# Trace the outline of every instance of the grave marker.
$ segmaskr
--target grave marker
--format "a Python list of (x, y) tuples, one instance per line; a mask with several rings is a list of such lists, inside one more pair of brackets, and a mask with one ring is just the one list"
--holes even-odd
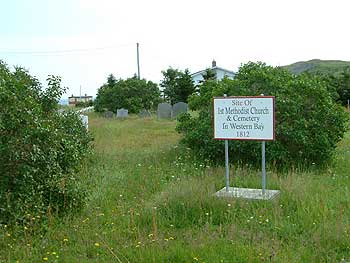
[(112, 111), (107, 111), (104, 113), (104, 117), (107, 118), (113, 118), (114, 114)]
[(79, 115), (83, 124), (87, 131), (89, 130), (88, 123), (88, 116), (86, 115)]
[(183, 113), (187, 113), (188, 111), (188, 104), (187, 104), (183, 102), (179, 102), (175, 104), (174, 103), (172, 110), (173, 110), (172, 117), (175, 118), (180, 114)]
[(123, 108), (119, 109), (117, 109), (117, 118), (127, 118), (128, 116), (128, 110)]
[(160, 103), (159, 105), (158, 103), (157, 113), (158, 119), (164, 119), (171, 118), (172, 114), (172, 106), (168, 103)]
[(152, 116), (150, 111), (145, 109), (144, 109), (140, 111), (138, 115), (139, 115), (140, 118), (150, 118)]

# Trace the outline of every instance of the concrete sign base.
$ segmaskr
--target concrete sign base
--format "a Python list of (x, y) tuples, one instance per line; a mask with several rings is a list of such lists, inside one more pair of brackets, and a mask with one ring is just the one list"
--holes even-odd
[(265, 190), (265, 194), (262, 193), (262, 189), (258, 189), (244, 188), (229, 187), (229, 191), (227, 193), (226, 188), (225, 186), (224, 188), (223, 188), (214, 194), (218, 197), (233, 198), (253, 199), (256, 200), (270, 200), (274, 199), (280, 194), (280, 190)]

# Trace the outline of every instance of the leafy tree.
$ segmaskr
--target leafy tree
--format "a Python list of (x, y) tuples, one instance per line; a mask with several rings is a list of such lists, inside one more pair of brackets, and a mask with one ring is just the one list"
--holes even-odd
[(163, 92), (166, 100), (167, 100), (172, 104), (179, 102), (187, 102), (189, 96), (195, 92), (195, 87), (192, 80), (189, 70), (187, 69), (183, 72), (177, 69), (172, 69), (171, 67), (166, 70), (162, 72), (164, 78), (161, 82), (160, 86), (164, 88)]
[[(213, 69), (209, 68), (207, 68), (203, 74), (202, 73), (203, 78), (196, 87), (196, 92), (189, 96), (188, 100), (189, 106), (192, 110), (196, 110), (200, 109), (203, 105), (203, 101), (205, 105), (207, 103), (205, 102), (211, 98), (206, 96), (211, 96), (211, 92), (214, 87), (215, 87), (217, 82), (216, 73)], [(208, 97), (205, 100), (204, 97)]]
[(216, 73), (213, 69), (209, 68), (207, 68), (204, 73), (205, 74), (202, 74), (204, 80), (202, 82), (208, 81), (211, 80), (216, 80)]
[(350, 100), (350, 67), (348, 67), (343, 70), (343, 72), (337, 77), (335, 77), (337, 85), (337, 92), (339, 96), (339, 100), (344, 106), (347, 105), (348, 100)]
[(60, 86), (60, 77), (49, 76), (47, 89), (43, 89), (40, 83), (25, 70), (17, 66), (13, 73), (8, 69), (7, 65), (0, 61), (0, 160), (0, 218), (0, 222), (18, 221), (25, 222), (27, 215), (45, 217), (48, 210), (52, 211), (63, 212), (70, 208), (78, 208), (83, 204), (84, 191), (80, 186), (75, 174), (79, 169), (85, 156), (90, 152), (90, 143), (92, 138), (83, 126), (79, 116), (73, 112), (58, 113), (58, 101), (65, 89)]
[(217, 87), (218, 87), (217, 82), (216, 80), (210, 80), (210, 79), (203, 82), (199, 85), (198, 86), (198, 92), (193, 94), (189, 96), (188, 101), (189, 107), (193, 110), (197, 110), (202, 109), (207, 106), (208, 101), (210, 101), (212, 94)]
[(317, 77), (324, 81), (327, 85), (327, 87), (331, 94), (333, 99), (338, 102), (345, 106), (347, 105), (347, 102), (350, 98), (350, 67), (346, 67), (341, 71), (336, 71), (335, 73), (329, 72), (318, 72), (320, 71), (312, 72), (306, 72), (301, 74)]
[[(337, 143), (341, 140), (345, 131), (346, 115), (343, 108), (335, 102), (326, 86), (326, 82), (318, 77), (307, 75), (294, 76), (282, 68), (274, 68), (261, 63), (248, 63), (240, 68), (234, 80), (227, 79), (217, 82), (207, 82), (200, 86), (200, 93), (196, 98), (197, 107), (201, 109), (198, 117), (192, 117), (188, 114), (182, 115), (179, 119), (177, 130), (184, 134), (182, 142), (192, 149), (197, 156), (212, 162), (222, 162), (224, 152), (223, 141), (213, 140), (213, 135), (211, 104), (212, 97), (227, 94), (231, 96), (254, 96), (262, 94), (276, 96), (275, 110), (276, 122), (276, 140), (267, 144), (267, 162), (278, 167), (286, 167), (294, 165), (309, 165), (313, 163), (324, 164), (331, 159), (333, 153)], [(252, 141), (230, 141), (230, 152), (234, 161), (259, 166), (261, 158), (260, 143)]]
[(110, 87), (113, 87), (117, 82), (117, 80), (113, 74), (110, 74), (107, 79), (107, 83), (106, 85)]
[(116, 112), (117, 109), (122, 108), (128, 109), (130, 113), (138, 113), (142, 108), (149, 109), (153, 108), (159, 102), (160, 98), (160, 92), (158, 88), (157, 84), (150, 81), (146, 81), (144, 78), (140, 80), (136, 77), (129, 78), (125, 80), (120, 79), (116, 80), (112, 74), (107, 78), (107, 83), (102, 86), (99, 90), (95, 102), (95, 110), (99, 112), (106, 110)]

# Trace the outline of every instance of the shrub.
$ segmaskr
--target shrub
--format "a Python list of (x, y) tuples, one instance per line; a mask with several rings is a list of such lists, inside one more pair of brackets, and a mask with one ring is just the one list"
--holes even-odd
[(116, 80), (113, 75), (110, 75), (106, 84), (99, 88), (97, 96), (94, 102), (95, 110), (98, 112), (102, 112), (105, 110), (116, 112), (118, 108), (123, 108), (128, 109), (129, 113), (137, 113), (144, 108), (146, 109), (150, 109), (156, 106), (159, 101), (160, 92), (158, 88), (157, 84), (150, 81), (146, 81), (145, 79), (140, 80), (135, 77), (124, 80), (120, 79)]
[[(190, 107), (200, 109), (199, 117), (192, 117), (188, 114), (180, 116), (177, 130), (184, 135), (182, 142), (192, 149), (196, 155), (216, 163), (223, 162), (224, 150), (223, 141), (214, 141), (212, 134), (211, 97), (216, 96), (221, 96), (225, 93), (229, 96), (255, 96), (261, 94), (275, 96), (276, 136), (276, 140), (266, 144), (266, 161), (279, 167), (293, 165), (300, 166), (309, 165), (313, 163), (323, 164), (330, 160), (337, 144), (341, 139), (346, 129), (345, 126), (346, 116), (343, 108), (334, 102), (324, 82), (320, 77), (307, 75), (294, 76), (283, 69), (270, 67), (262, 63), (248, 63), (240, 68), (234, 80), (227, 79), (217, 82), (209, 81), (200, 86), (200, 95), (193, 95), (190, 99)], [(256, 166), (260, 165), (261, 155), (261, 143), (252, 141), (230, 141), (230, 152), (231, 160)]]
[(81, 107), (83, 108), (93, 106), (93, 101), (89, 101), (85, 102), (81, 101), (82, 102), (77, 102), (75, 105), (75, 107)]
[(4, 63), (0, 61), (0, 156), (1, 160), (0, 167), (0, 222), (19, 221), (25, 220), (27, 214), (44, 216), (48, 211), (62, 212), (70, 208), (77, 208), (82, 205), (84, 198), (84, 192), (79, 188), (79, 184), (75, 174), (78, 170), (84, 157), (90, 152), (91, 144), (91, 137), (83, 126), (79, 116), (72, 112), (58, 113), (57, 108), (59, 99), (65, 90), (60, 87), (60, 78), (52, 76), (48, 78), (48, 89), (43, 90), (38, 80), (32, 77), (24, 70), (17, 67), (12, 73)]

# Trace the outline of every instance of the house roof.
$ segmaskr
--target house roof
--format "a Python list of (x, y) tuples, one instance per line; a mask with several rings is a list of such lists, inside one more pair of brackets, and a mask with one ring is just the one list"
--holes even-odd
[[(212, 70), (218, 69), (216, 70), (221, 70), (227, 73), (229, 73), (235, 75), (236, 73), (232, 71), (219, 67), (215, 66), (215, 67), (208, 68)], [(202, 70), (191, 74), (192, 77), (197, 75), (201, 75), (206, 72), (207, 69), (203, 70)]]
[(94, 96), (86, 96), (88, 95), (82, 96), (73, 96), (73, 95), (67, 98), (91, 98)]

